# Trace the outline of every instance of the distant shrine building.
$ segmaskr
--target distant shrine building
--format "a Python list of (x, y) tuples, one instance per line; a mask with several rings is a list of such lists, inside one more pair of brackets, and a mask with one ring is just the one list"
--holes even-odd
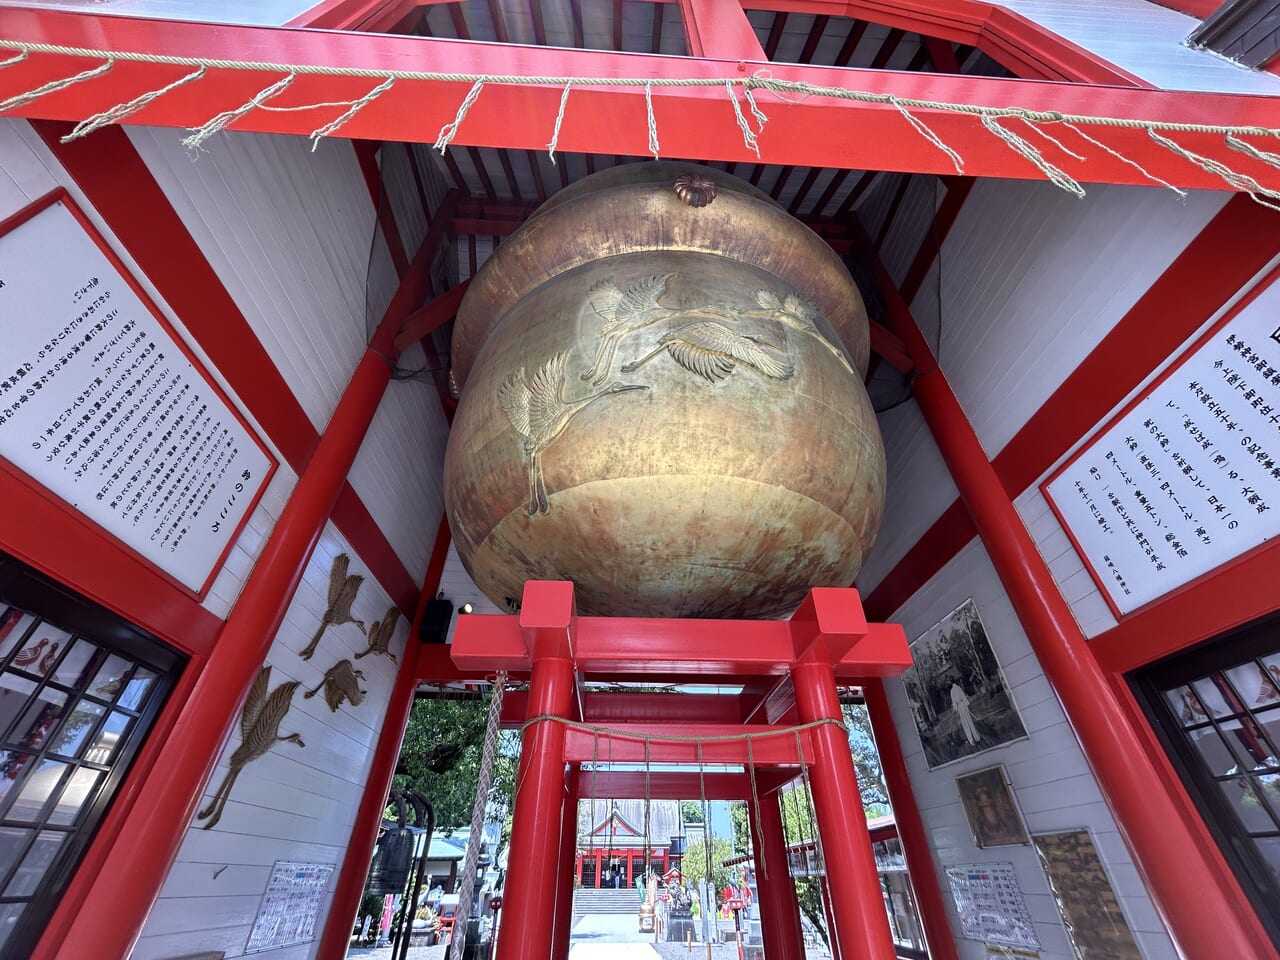
[[(1273, 5), (1254, 0), (887, 0), (883, 2), (259, 0), (197, 4), (0, 1), (0, 960), (341, 960), (356, 942), (463, 937), (468, 957), (566, 960), (586, 896), (625, 886), (641, 933), (692, 942), (741, 930), (767, 960), (800, 960), (824, 938), (837, 960), (1277, 960), (1280, 956), (1280, 429), (1280, 65)], [(397, 819), (389, 788), (437, 789), (467, 749), (490, 825), (443, 860), (425, 840), (436, 807)], [(688, 861), (687, 802), (741, 805), (733, 854)], [(415, 697), (468, 700), (478, 716), (415, 742), (415, 783), (396, 764)], [(665, 886), (709, 866), (734, 889)], [(374, 856), (382, 879), (394, 853), (394, 889), (365, 896)]]

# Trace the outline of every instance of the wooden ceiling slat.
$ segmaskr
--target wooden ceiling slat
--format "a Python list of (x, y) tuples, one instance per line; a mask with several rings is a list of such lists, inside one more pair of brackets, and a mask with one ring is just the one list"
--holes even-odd
[(497, 152), (502, 169), (509, 186), (511, 199), (516, 202), (523, 202), (520, 187), (510, 159), (510, 150), (500, 149)]
[(861, 196), (873, 183), (879, 171), (864, 171), (851, 191), (835, 214), (835, 220), (842, 221), (847, 219), (854, 205)]
[(788, 180), (796, 168), (792, 166), (786, 166), (781, 169), (777, 178), (770, 192), (771, 197), (776, 201), (780, 200), (781, 194)]
[(583, 155), (588, 175), (596, 173), (594, 156), (588, 153)]
[(850, 31), (837, 55), (833, 66), (844, 67), (849, 65), (868, 26), (867, 21), (853, 21)]
[(897, 28), (890, 30), (870, 66), (871, 69), (883, 69), (905, 36), (905, 31)]
[(483, 189), (485, 197), (490, 200), (496, 200), (497, 198), (492, 182), (479, 151), (476, 147), (466, 147), (467, 151)]
[(800, 55), (799, 62), (808, 64), (812, 62), (812, 58), (831, 18), (826, 15), (819, 15), (814, 17), (814, 22)]
[(510, 42), (505, 20), (501, 6), (501, 0), (488, 0), (488, 7), (493, 27), (496, 40), (501, 43), (506, 43)]
[(749, 178), (749, 182), (754, 186), (758, 186), (761, 178), (765, 169), (766, 165), (758, 163), (753, 166), (752, 172)]
[(546, 201), (547, 197), (547, 192), (538, 160), (537, 154), (531, 150), (526, 150), (525, 153), (531, 170), (532, 178), (539, 204)]
[(472, 196), (468, 184), (456, 160), (454, 151), (446, 150), (443, 155), (444, 161), (456, 188), (465, 199)]
[(841, 170), (836, 173), (811, 211), (811, 216), (821, 217), (828, 205), (842, 186), (851, 171), (847, 170)]
[(788, 16), (787, 12), (777, 12), (774, 17), (765, 47), (765, 52), (768, 59), (773, 60), (782, 37), (783, 32)]
[(529, 0), (529, 8), (532, 20), (535, 43), (540, 46), (548, 46), (547, 37), (543, 15), (541, 0)]
[(452, 3), (448, 5), (449, 15), (456, 34), (456, 39), (471, 40), (470, 31), (466, 21), (465, 16), (460, 3)]
[(798, 214), (799, 209), (816, 181), (821, 172), (822, 168), (815, 167), (810, 169), (793, 199), (791, 204), (789, 210), (793, 216)]
[(615, 51), (623, 51), (623, 17), (622, 0), (614, 0), (613, 5), (613, 47)]
[(902, 177), (886, 214), (885, 219), (878, 233), (875, 243), (877, 249), (881, 248), (890, 230), (907, 191), (913, 179), (913, 175), (907, 174)]
[[(929, 51), (926, 47), (922, 45), (917, 50), (905, 69), (912, 72), (919, 72), (924, 70), (926, 66), (933, 66)], [(935, 65), (935, 72), (937, 72)]]
[(651, 50), (654, 52), (660, 52), (662, 39), (664, 15), (664, 4), (660, 3), (653, 3), (653, 24), (651, 40)]
[(575, 48), (585, 48), (583, 15), (580, 0), (569, 0), (570, 6), (572, 24), (573, 44)]

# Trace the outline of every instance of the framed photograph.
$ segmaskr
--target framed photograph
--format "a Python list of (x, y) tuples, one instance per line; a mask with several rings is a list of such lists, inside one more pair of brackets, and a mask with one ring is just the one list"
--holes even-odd
[(956, 778), (956, 785), (977, 847), (982, 848), (1005, 845), (1026, 844), (1030, 842), (1002, 766), (998, 765)]
[(1142, 960), (1142, 956), (1088, 830), (1077, 830), (1033, 835), (1033, 840), (1075, 953), (1079, 960)]
[(932, 769), (1028, 737), (990, 643), (974, 601), (970, 598), (910, 645), (914, 663), (902, 676), (928, 766)]

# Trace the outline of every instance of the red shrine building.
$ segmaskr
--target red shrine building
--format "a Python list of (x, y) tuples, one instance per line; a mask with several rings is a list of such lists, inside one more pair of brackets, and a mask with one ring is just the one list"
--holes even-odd
[[(194, 3), (0, 0), (0, 891), (0, 959), (242, 957), (337, 960), (345, 955), (412, 699), (421, 685), (510, 679), (500, 722), (525, 733), (497, 960), (566, 957), (577, 871), (602, 871), (578, 827), (579, 799), (750, 799), (765, 955), (780, 960), (804, 956), (791, 875), (822, 876), (838, 960), (994, 957), (1256, 960), (1280, 956), (1280, 518), (1280, 74), (1273, 4), (1255, 0), (614, 0), (273, 0)], [(866, 387), (885, 453), (883, 521), (853, 583), (824, 583), (781, 620), (587, 616), (563, 577), (485, 597), (466, 572), (444, 513), (443, 465), (453, 417), (449, 331), (468, 283), (544, 202), (588, 176), (658, 157), (700, 165), (687, 185), (738, 177), (704, 208), (714, 217), (746, 195), (801, 220), (854, 275), (871, 320)], [(894, 941), (840, 716), (840, 696), (855, 691), (870, 713), (902, 851), (893, 895), (912, 897), (922, 934), (908, 951)], [(748, 339), (699, 368), (707, 382), (782, 382), (779, 346)], [(556, 512), (560, 464), (506, 400), (510, 421), (525, 436), (528, 514)], [(822, 848), (788, 847), (778, 798), (802, 779), (811, 792)], [(667, 339), (622, 367), (679, 373), (695, 349)], [(650, 388), (626, 383), (579, 418), (604, 417)], [(445, 645), (436, 596), (473, 604)], [(813, 434), (793, 458), (817, 463), (832, 437)], [(663, 851), (632, 818), (630, 847)], [(747, 538), (761, 518), (747, 505), (734, 520)], [(577, 376), (557, 396), (589, 398)]]

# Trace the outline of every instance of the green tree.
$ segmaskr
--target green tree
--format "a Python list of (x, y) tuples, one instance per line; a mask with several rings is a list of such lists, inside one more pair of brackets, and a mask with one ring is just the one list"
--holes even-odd
[(698, 801), (682, 801), (680, 806), (682, 823), (689, 824), (693, 823), (700, 824), (704, 822), (702, 806)]
[[(686, 848), (681, 864), (681, 871), (692, 889), (698, 889), (702, 880), (707, 878), (707, 849), (704, 839), (691, 841)], [(710, 877), (713, 887), (717, 890), (722, 889), (732, 881), (733, 875), (730, 869), (723, 866), (724, 861), (731, 859), (735, 854), (728, 840), (713, 836), (711, 846), (711, 872)]]

